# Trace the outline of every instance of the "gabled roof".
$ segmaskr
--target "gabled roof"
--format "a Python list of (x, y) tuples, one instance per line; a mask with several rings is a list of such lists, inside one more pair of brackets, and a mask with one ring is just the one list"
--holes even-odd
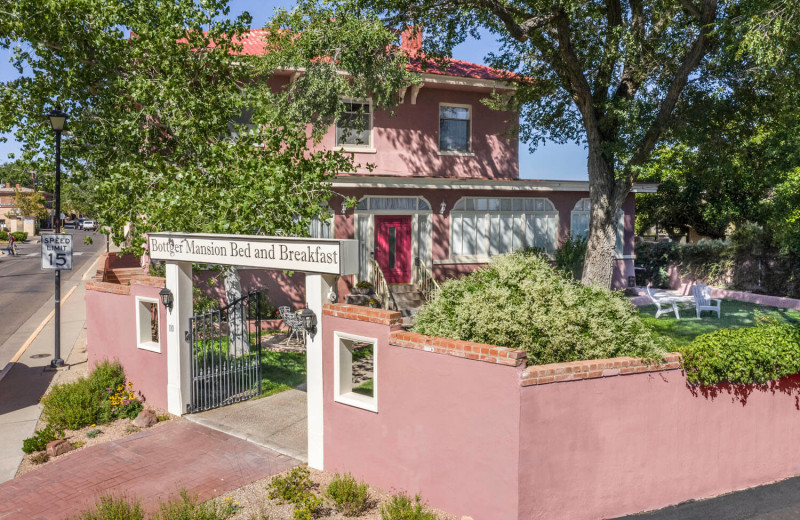
[[(446, 59), (447, 66), (445, 70), (441, 70), (433, 60), (428, 60), (413, 58), (409, 64), (408, 69), (414, 72), (455, 77), (502, 81), (509, 81), (509, 74), (484, 65), (472, 63), (456, 59)], [(262, 37), (268, 32), (263, 29), (253, 29), (246, 33), (236, 42), (242, 46), (241, 54), (257, 56), (265, 53), (265, 43)]]

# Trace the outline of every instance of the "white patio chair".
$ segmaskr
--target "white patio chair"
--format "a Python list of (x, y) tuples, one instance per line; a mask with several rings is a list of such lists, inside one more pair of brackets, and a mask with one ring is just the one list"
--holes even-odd
[(652, 292), (650, 286), (646, 286), (646, 293), (655, 305), (657, 310), (655, 316), (657, 318), (664, 314), (674, 312), (676, 319), (680, 319), (679, 308), (678, 310), (677, 301), (671, 297), (656, 297)]
[(280, 306), (278, 310), (281, 317), (286, 326), (290, 328), (290, 332), (287, 338), (289, 342), (294, 335), (300, 342), (300, 335), (305, 334), (305, 330), (303, 320), (294, 312), (287, 306)]
[(721, 316), (721, 299), (711, 299), (711, 290), (707, 285), (701, 284), (695, 284), (692, 288), (695, 299), (697, 318), (700, 318), (702, 311), (709, 311), (716, 312), (719, 319)]

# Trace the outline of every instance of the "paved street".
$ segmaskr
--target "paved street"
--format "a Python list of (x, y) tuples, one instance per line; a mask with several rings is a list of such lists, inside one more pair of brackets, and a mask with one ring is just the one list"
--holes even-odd
[[(19, 330), (48, 300), (52, 299), (54, 291), (54, 276), (52, 271), (41, 270), (40, 255), (40, 245), (37, 238), (31, 237), (27, 243), (17, 245), (18, 256), (3, 255), (0, 259), (0, 323), (0, 371), (4, 367), (33, 330)], [(106, 237), (100, 233), (68, 229), (67, 232), (73, 234), (75, 254), (73, 258), (74, 266), (72, 271), (63, 271), (62, 276), (62, 296), (83, 275), (88, 262), (94, 258), (96, 251), (105, 250)], [(94, 244), (88, 246), (83, 244), (84, 236), (92, 236)], [(83, 305), (83, 301), (76, 301), (70, 303)], [(35, 321), (34, 327), (39, 323)]]

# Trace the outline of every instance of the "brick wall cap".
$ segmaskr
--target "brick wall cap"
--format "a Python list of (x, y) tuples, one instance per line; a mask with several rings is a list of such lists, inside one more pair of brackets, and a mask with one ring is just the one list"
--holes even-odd
[(448, 338), (428, 336), (408, 331), (398, 331), (390, 333), (389, 344), (393, 346), (421, 350), (438, 354), (442, 354), (506, 366), (520, 366), (525, 363), (526, 352), (521, 350), (498, 346)]
[(402, 315), (399, 311), (394, 311), (347, 304), (324, 304), (322, 314), (341, 318), (394, 326), (400, 324), (402, 320)]
[(681, 369), (682, 356), (678, 353), (667, 353), (658, 361), (629, 357), (625, 357), (557, 363), (528, 366), (520, 375), (520, 386), (529, 386), (559, 382), (568, 382), (581, 380), (620, 376), (640, 373), (657, 372)]

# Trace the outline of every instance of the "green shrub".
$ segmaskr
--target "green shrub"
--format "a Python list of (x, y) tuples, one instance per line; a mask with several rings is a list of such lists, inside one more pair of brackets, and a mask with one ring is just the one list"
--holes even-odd
[(721, 329), (699, 336), (683, 350), (683, 365), (689, 382), (704, 385), (712, 385), (720, 383), (762, 384), (789, 375), (800, 373), (800, 328), (789, 324), (763, 323), (755, 327), (732, 329)]
[(582, 276), (587, 246), (587, 238), (580, 236), (576, 237), (569, 237), (561, 243), (555, 252), (555, 260), (556, 270), (576, 280), (581, 280)]
[(660, 358), (663, 352), (649, 329), (640, 319), (633, 305), (620, 294), (604, 289), (587, 286), (560, 276), (541, 256), (515, 253), (495, 257), (487, 267), (458, 280), (446, 281), (431, 301), (417, 315), (413, 330), (419, 333), (522, 349), (528, 352), (528, 364), (539, 364), (625, 356)]
[(43, 464), (49, 461), (49, 456), (44, 450), (35, 454), (30, 457), (30, 461), (35, 465)]
[(0, 230), (0, 241), (7, 241), (8, 239), (8, 232), (4, 231), (5, 230)]
[(413, 501), (407, 496), (403, 494), (393, 496), (391, 500), (381, 508), (381, 516), (382, 520), (437, 520), (437, 516), (431, 512), (422, 504), (419, 495), (415, 496)]
[(102, 433), (101, 430), (97, 429), (91, 429), (93, 430), (89, 430), (86, 434), (87, 438), (88, 438), (92, 439), (96, 437), (101, 433)]
[(33, 453), (33, 452), (45, 450), (48, 443), (63, 438), (64, 432), (48, 424), (43, 430), (36, 430), (33, 436), (24, 440), (22, 449), (24, 453), (29, 454)]
[(206, 502), (199, 503), (196, 496), (191, 496), (186, 490), (180, 490), (180, 498), (161, 504), (159, 513), (154, 516), (152, 520), (224, 520), (228, 519), (235, 514), (238, 508), (229, 501), (221, 501), (213, 500)]
[(269, 492), (268, 497), (282, 503), (294, 503), (294, 520), (309, 520), (316, 516), (322, 506), (322, 499), (316, 496), (312, 490), (313, 484), (310, 479), (310, 472), (306, 466), (297, 466), (283, 477), (278, 476), (274, 477), (267, 488)]
[(326, 494), (336, 505), (338, 510), (346, 516), (356, 516), (366, 510), (368, 505), (368, 485), (356, 481), (350, 474), (342, 475), (336, 474), (331, 482), (327, 487)]
[(144, 511), (138, 501), (131, 501), (125, 498), (119, 498), (106, 496), (101, 498), (99, 503), (91, 510), (85, 512), (78, 518), (81, 520), (144, 520)]
[(98, 412), (100, 408), (100, 403), (96, 395), (92, 393), (86, 378), (81, 378), (71, 383), (54, 385), (50, 392), (42, 398), (43, 410), (43, 416), (49, 424), (71, 429), (79, 429), (87, 425), (98, 422)]
[(10, 234), (15, 238), (15, 240), (20, 243), (23, 242), (27, 240), (28, 234), (27, 232), (14, 232)]
[(669, 266), (675, 264), (679, 263), (681, 256), (680, 244), (676, 242), (639, 242), (635, 246), (636, 265), (644, 269), (646, 282), (650, 283), (653, 287), (665, 289), (669, 288)]
[(97, 365), (88, 377), (83, 377), (71, 383), (54, 385), (50, 392), (42, 398), (43, 410), (43, 415), (49, 424), (71, 429), (78, 429), (91, 424), (108, 422), (116, 417), (108, 404), (109, 391), (125, 383), (124, 373), (120, 364), (106, 361)]

